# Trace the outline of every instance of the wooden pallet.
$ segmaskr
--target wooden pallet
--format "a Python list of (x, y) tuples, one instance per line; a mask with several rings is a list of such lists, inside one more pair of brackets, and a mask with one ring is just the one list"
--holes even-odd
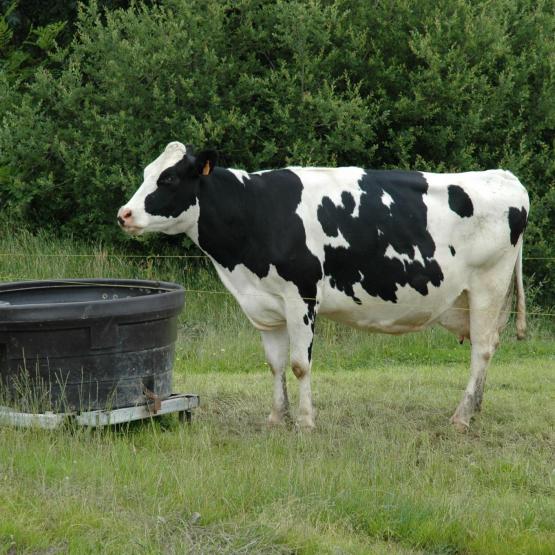
[(192, 394), (173, 394), (157, 403), (151, 402), (135, 406), (113, 409), (86, 411), (75, 413), (56, 413), (52, 412), (36, 413), (28, 413), (20, 412), (10, 407), (0, 406), (0, 425), (5, 425), (19, 427), (37, 427), (45, 429), (56, 429), (68, 423), (72, 423), (89, 427), (101, 427), (150, 418), (164, 414), (177, 413), (181, 422), (190, 422), (192, 417), (192, 410), (200, 405), (200, 399), (198, 395)]

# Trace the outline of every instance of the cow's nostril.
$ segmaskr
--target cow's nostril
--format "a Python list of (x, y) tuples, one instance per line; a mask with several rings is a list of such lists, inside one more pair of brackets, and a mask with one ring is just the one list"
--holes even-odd
[(126, 224), (130, 224), (130, 223), (132, 219), (132, 210), (128, 208), (123, 208), (122, 206), (118, 212), (117, 216), (117, 220), (120, 226), (125, 227)]

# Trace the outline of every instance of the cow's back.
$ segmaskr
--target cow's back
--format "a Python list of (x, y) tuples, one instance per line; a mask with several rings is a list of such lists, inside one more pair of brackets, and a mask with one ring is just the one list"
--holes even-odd
[[(512, 173), (501, 170), (452, 174), (438, 174), (403, 171), (381, 171), (352, 168), (325, 169), (293, 168), (303, 183), (303, 197), (297, 211), (304, 223), (309, 248), (321, 261), (323, 269), (322, 300), (321, 312), (352, 324), (385, 330), (399, 319), (413, 320), (417, 313), (423, 327), (456, 302), (462, 291), (468, 287), (470, 276), (482, 267), (495, 265), (501, 257), (512, 257), (512, 265), (516, 256), (514, 239), (525, 223), (529, 206), (526, 191)], [(510, 214), (516, 222), (517, 210), (520, 220), (511, 228)]]
[[(504, 170), (490, 170), (481, 172), (469, 172), (457, 174), (440, 174), (424, 173), (423, 175), (429, 185), (427, 202), (429, 207), (428, 226), (432, 235), (437, 238), (438, 248), (442, 248), (447, 240), (469, 267), (478, 268), (494, 264), (502, 257), (508, 254), (514, 257), (516, 244), (525, 227), (529, 209), (529, 201), (527, 191), (512, 173)], [(511, 216), (518, 212), (518, 222)]]

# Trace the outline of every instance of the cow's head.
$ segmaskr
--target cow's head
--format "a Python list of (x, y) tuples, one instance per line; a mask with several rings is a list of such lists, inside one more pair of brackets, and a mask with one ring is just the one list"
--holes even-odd
[(201, 178), (210, 174), (214, 168), (216, 155), (214, 151), (204, 151), (195, 156), (190, 148), (178, 142), (173, 142), (168, 144), (163, 153), (145, 168), (143, 183), (128, 202), (119, 209), (117, 216), (118, 223), (125, 231), (133, 235), (139, 235), (146, 231), (155, 231), (170, 234), (185, 232), (196, 222), (198, 211), (194, 215)]

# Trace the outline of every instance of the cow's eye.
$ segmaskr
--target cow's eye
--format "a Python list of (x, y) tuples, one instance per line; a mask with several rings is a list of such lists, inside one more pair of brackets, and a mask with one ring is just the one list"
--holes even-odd
[(175, 184), (177, 180), (175, 176), (166, 176), (158, 181), (159, 185), (164, 186), (170, 186)]

